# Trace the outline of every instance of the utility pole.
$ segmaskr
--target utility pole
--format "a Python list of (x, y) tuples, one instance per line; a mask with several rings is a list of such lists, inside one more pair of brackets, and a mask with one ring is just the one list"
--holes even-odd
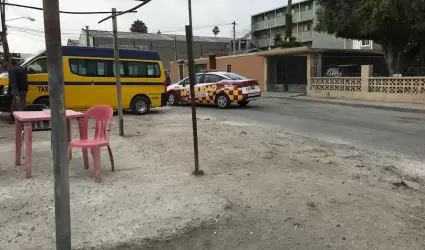
[(176, 61), (178, 60), (177, 56), (178, 58), (177, 51), (177, 39), (175, 35), (174, 40), (174, 60)]
[(233, 26), (233, 53), (236, 54), (236, 24), (235, 20), (232, 24)]
[(90, 45), (90, 39), (89, 30), (89, 26), (86, 26), (86, 31), (85, 29), (86, 33), (86, 46), (89, 47)]
[(188, 64), (190, 84), (191, 107), (192, 113), (192, 122), (193, 134), (194, 152), (195, 170), (192, 175), (199, 176), (205, 175), (203, 171), (199, 169), (199, 158), (198, 145), (197, 122), (196, 114), (195, 89), (194, 87), (196, 83), (195, 68), (193, 53), (193, 42), (192, 13), (192, 9), (191, 0), (188, 0), (189, 24), (185, 26), (187, 47)]
[(113, 29), (113, 42), (114, 52), (115, 64), (114, 62), (116, 80), (117, 96), (117, 104), (119, 120), (119, 132), (120, 136), (124, 136), (124, 130), (123, 115), (122, 102), (121, 83), (120, 74), (119, 49), (117, 30), (117, 16), (123, 15), (127, 13), (131, 13), (150, 2), (152, 0), (137, 0), (141, 3), (132, 8), (122, 12), (117, 13), (115, 8), (112, 8), (112, 15), (102, 19), (98, 22), (99, 24), (109, 19), (112, 19)]
[(123, 118), (122, 99), (121, 82), (120, 75), (120, 71), (119, 52), (119, 48), (117, 30), (117, 17), (115, 16), (116, 12), (116, 8), (112, 8), (112, 13), (113, 13), (112, 17), (113, 29), (113, 45), (114, 49), (115, 67), (116, 85), (117, 93), (117, 100), (118, 104), (117, 106), (118, 110), (119, 124), (119, 134), (120, 136), (124, 136), (124, 127)]
[[(0, 36), (3, 47), (3, 67), (6, 65), (8, 73), (9, 73), (9, 78), (12, 86), (10, 86), (12, 90), (13, 97), (11, 98), (15, 98), (17, 103), (18, 103), (22, 100), (19, 100), (19, 96), (16, 82), (16, 78), (15, 73), (12, 69), (13, 65), (7, 38), (6, 14), (6, 0), (0, 0), (1, 2), (0, 10), (1, 18), (2, 31)], [(9, 91), (10, 93), (10, 88)]]
[(68, 147), (67, 127), (64, 90), (64, 82), (62, 58), (61, 32), (59, 10), (59, 0), (43, 0), (43, 10), (46, 48), (47, 62), (47, 66), (49, 74), (48, 82), (49, 90), (51, 113), (53, 153), (54, 181), (55, 211), (56, 237), (56, 249), (67, 250), (71, 249), (70, 205), (69, 192), (69, 170)]

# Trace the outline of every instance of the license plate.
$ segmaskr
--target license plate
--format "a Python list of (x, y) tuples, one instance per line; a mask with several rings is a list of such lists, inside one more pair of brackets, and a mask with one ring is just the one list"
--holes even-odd
[(250, 89), (255, 89), (255, 85), (250, 85)]

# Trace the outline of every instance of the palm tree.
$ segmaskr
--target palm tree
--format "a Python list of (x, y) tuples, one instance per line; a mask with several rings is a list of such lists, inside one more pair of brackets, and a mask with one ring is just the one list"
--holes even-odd
[(220, 32), (220, 30), (218, 26), (215, 26), (212, 30), (212, 31), (215, 36), (216, 37)]
[(133, 32), (144, 33), (148, 33), (148, 29), (144, 22), (139, 20), (136, 20), (131, 26), (130, 31)]

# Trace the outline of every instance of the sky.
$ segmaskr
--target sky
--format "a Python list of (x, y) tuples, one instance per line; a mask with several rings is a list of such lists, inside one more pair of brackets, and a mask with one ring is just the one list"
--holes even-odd
[[(236, 21), (236, 37), (241, 37), (249, 32), (251, 15), (267, 10), (286, 5), (288, 0), (213, 0), (192, 0), (192, 8), (194, 35), (201, 36), (213, 36), (212, 30), (214, 26), (219, 26), (220, 30), (219, 37), (233, 37), (231, 22)], [(184, 34), (184, 26), (188, 24), (188, 0), (152, 0), (151, 2), (139, 9), (137, 13), (128, 14), (118, 17), (118, 31), (128, 31), (132, 23), (138, 19), (146, 24), (150, 33), (156, 33), (159, 29), (164, 34)], [(8, 6), (6, 12), (8, 31), (8, 37), (11, 51), (17, 53), (34, 53), (45, 48), (43, 16), (42, 11), (26, 9), (18, 7)], [(104, 30), (112, 30), (112, 21), (108, 20), (101, 24), (97, 22), (107, 15), (73, 15), (61, 14), (62, 43), (66, 44), (68, 38), (78, 39), (82, 28), (88, 25), (91, 29)], [(67, 11), (109, 11), (115, 7), (119, 11), (128, 9), (138, 4), (133, 0), (59, 0), (60, 10)], [(9, 0), (9, 2), (18, 4), (42, 7), (42, 0)], [(9, 20), (21, 17), (29, 17), (36, 20), (32, 21), (27, 19)]]

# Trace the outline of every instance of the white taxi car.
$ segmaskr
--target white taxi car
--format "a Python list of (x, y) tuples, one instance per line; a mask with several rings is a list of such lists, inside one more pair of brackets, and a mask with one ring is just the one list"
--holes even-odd
[[(242, 106), (246, 106), (249, 102), (260, 98), (261, 92), (258, 82), (252, 79), (248, 79), (238, 74), (226, 72), (206, 72), (196, 74), (195, 95), (195, 99), (196, 103), (205, 104), (213, 104), (222, 109), (228, 108), (233, 102), (235, 102)], [(190, 102), (190, 86), (188, 77), (179, 82), (168, 86), (167, 90), (168, 102), (171, 105), (175, 105), (181, 103), (186, 103)]]

